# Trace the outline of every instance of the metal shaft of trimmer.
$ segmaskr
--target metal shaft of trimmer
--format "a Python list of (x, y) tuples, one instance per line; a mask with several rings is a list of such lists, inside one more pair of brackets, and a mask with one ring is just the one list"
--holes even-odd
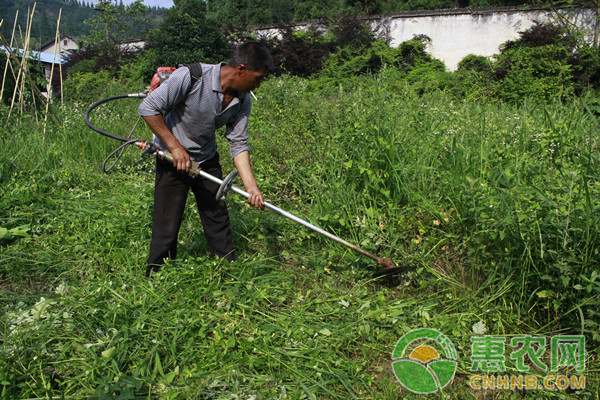
[[(339, 243), (371, 259), (388, 268), (395, 267), (390, 259), (386, 259), (379, 257), (328, 232), (284, 210), (265, 201), (264, 206), (269, 209), (314, 231)], [(220, 185), (224, 185), (224, 180), (218, 178), (201, 170), (200, 166), (195, 162), (192, 161), (191, 167), (188, 173), (193, 178), (200, 176), (204, 178), (212, 181)], [(173, 164), (173, 159), (171, 153), (165, 150), (157, 150), (155, 153), (157, 157)], [(246, 198), (250, 197), (249, 193), (233, 185), (230, 185), (226, 188)], [(139, 148), (147, 149), (150, 145), (146, 142), (137, 143)]]

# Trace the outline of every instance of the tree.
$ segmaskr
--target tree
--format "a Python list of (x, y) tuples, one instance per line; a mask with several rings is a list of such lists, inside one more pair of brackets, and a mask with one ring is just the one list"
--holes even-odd
[(274, 14), (275, 10), (279, 10), (279, 2), (270, 0), (207, 0), (207, 17), (212, 19), (217, 22), (220, 26), (228, 28), (245, 28), (251, 26), (271, 24), (274, 20)]
[(130, 37), (131, 27), (140, 23), (140, 20), (147, 10), (147, 7), (143, 4), (143, 0), (137, 0), (125, 7), (119, 7), (116, 2), (113, 5), (112, 0), (100, 0), (95, 9), (97, 12), (95, 16), (84, 22), (92, 27), (90, 34), (85, 38), (84, 45), (87, 47), (97, 49), (102, 53), (117, 56), (120, 54), (118, 43)]
[(166, 17), (160, 28), (152, 34), (152, 46), (156, 55), (154, 66), (176, 66), (181, 63), (202, 62), (216, 62), (224, 60), (229, 55), (231, 48), (226, 39), (219, 30), (217, 24), (206, 17), (206, 4), (201, 0), (174, 0), (174, 6), (167, 13)]
[[(600, 44), (600, 0), (551, 0), (548, 5), (554, 10), (554, 22), (564, 27), (573, 33), (583, 37), (587, 37), (591, 40), (593, 47), (598, 47)], [(593, 22), (588, 31), (584, 31), (573, 22), (573, 14), (580, 13), (586, 9), (591, 9), (595, 14)], [(564, 11), (569, 10), (568, 13)]]
[(41, 16), (39, 20), (39, 30), (40, 44), (42, 44), (54, 37), (54, 33), (52, 28), (49, 22), (46, 10), (42, 8), (41, 11)]
[(6, 13), (4, 7), (2, 3), (0, 3), (0, 20), (4, 21), (0, 27), (0, 34), (1, 34), (6, 37), (9, 36), (10, 29), (8, 25), (9, 25), (9, 21), (6, 17)]

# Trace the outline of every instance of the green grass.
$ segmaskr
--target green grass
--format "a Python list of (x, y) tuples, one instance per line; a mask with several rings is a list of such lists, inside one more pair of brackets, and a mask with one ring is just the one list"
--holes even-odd
[[(423, 398), (401, 387), (391, 369), (391, 352), (400, 337), (414, 328), (431, 327), (447, 334), (457, 348), (459, 360), (455, 382), (430, 398), (452, 399), (477, 398), (597, 398), (599, 342), (599, 246), (598, 128), (590, 97), (563, 104), (526, 101), (518, 106), (457, 101), (440, 92), (418, 96), (403, 83), (384, 75), (347, 81), (342, 86), (314, 89), (313, 82), (288, 78), (271, 79), (262, 86), (254, 104), (250, 143), (255, 173), (267, 200), (372, 252), (415, 268), (401, 280), (376, 281), (369, 275), (378, 268), (369, 260), (274, 213), (254, 211), (232, 193), (228, 199), (239, 260), (232, 264), (209, 258), (191, 198), (180, 234), (180, 257), (150, 281), (143, 277), (151, 227), (152, 162), (138, 165), (139, 152), (130, 148), (112, 173), (102, 173), (102, 160), (118, 144), (89, 130), (83, 123), (84, 104), (62, 111), (63, 126), (50, 126), (44, 136), (40, 125), (25, 115), (14, 117), (0, 135), (4, 158), (0, 165), (0, 331), (0, 398), (24, 398), (373, 399)], [(586, 391), (516, 390), (475, 391), (469, 388), (472, 327), (483, 322), (490, 336), (521, 336), (586, 335)], [(96, 111), (92, 119), (104, 129), (127, 137), (135, 119), (136, 101), (126, 100)], [(223, 139), (219, 142), (225, 171), (233, 168)], [(507, 350), (507, 372), (518, 374)], [(150, 138), (147, 130), (138, 128), (134, 137)]]

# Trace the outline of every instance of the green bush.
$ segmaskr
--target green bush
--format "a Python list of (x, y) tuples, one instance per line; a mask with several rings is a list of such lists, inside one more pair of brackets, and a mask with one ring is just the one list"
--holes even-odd
[(574, 87), (577, 93), (581, 93), (588, 88), (600, 88), (600, 48), (585, 44), (580, 46), (574, 54), (570, 57), (569, 61), (572, 66), (573, 81)]
[(79, 73), (93, 73), (96, 69), (96, 65), (98, 60), (95, 58), (91, 58), (93, 59), (88, 59), (82, 60), (78, 62), (74, 65), (68, 69), (68, 75), (75, 75)]
[[(389, 47), (386, 41), (382, 39), (377, 40), (371, 44), (360, 47), (350, 45), (339, 48), (337, 52), (332, 53), (326, 61), (320, 74), (323, 79), (338, 82), (344, 79), (358, 75), (365, 75), (378, 73), (384, 68), (391, 67), (399, 70), (402, 76), (406, 76), (409, 82), (419, 82), (423, 87), (421, 92), (427, 91), (426, 86), (446, 87), (444, 83), (449, 77), (445, 70), (444, 63), (435, 59), (425, 50), (430, 39), (425, 36), (420, 36), (402, 43), (396, 48)], [(434, 82), (427, 83), (431, 78), (435, 75)], [(419, 74), (425, 74), (421, 78)]]
[(75, 101), (87, 103), (92, 103), (102, 98), (114, 95), (127, 93), (132, 90), (115, 78), (105, 69), (95, 73), (87, 72), (76, 73), (69, 77), (64, 83), (64, 87), (63, 91), (65, 100), (70, 101)]
[(417, 66), (408, 73), (406, 77), (407, 82), (410, 83), (414, 91), (420, 95), (430, 92), (440, 90), (444, 90), (451, 86), (453, 81), (451, 73), (446, 71), (443, 63), (437, 60), (430, 63)]
[(322, 76), (338, 80), (357, 75), (362, 75), (379, 72), (384, 62), (381, 56), (377, 51), (376, 46), (357, 48), (351, 45), (340, 48), (337, 52), (332, 53), (325, 62), (321, 74)]
[(468, 55), (459, 62), (457, 69), (452, 75), (453, 81), (449, 91), (458, 98), (463, 99), (488, 99), (494, 97), (493, 89), (491, 85), (491, 77), (493, 73), (493, 63), (489, 58), (477, 55)]
[(231, 47), (224, 36), (219, 30), (217, 24), (206, 18), (205, 3), (199, 0), (180, 1), (167, 12), (167, 17), (160, 27), (152, 36), (153, 47), (156, 57), (153, 61), (153, 67), (168, 65), (175, 66), (182, 63), (203, 62), (217, 62), (222, 61), (228, 57), (231, 51)]
[(573, 92), (572, 79), (572, 66), (568, 63), (569, 53), (567, 49), (558, 44), (550, 44), (545, 46), (511, 48), (503, 52), (498, 58), (495, 68), (495, 73), (498, 78), (495, 89), (497, 96), (504, 100), (515, 101), (528, 97), (535, 97), (550, 99), (557, 96), (561, 97)]
[(145, 83), (148, 85), (153, 75), (156, 71), (152, 64), (154, 55), (154, 51), (149, 51), (141, 54), (134, 58), (125, 60), (120, 63), (119, 79), (124, 82), (128, 82), (130, 86), (135, 87), (137, 84), (141, 89)]
[(457, 71), (470, 71), (482, 74), (490, 74), (493, 69), (493, 64), (489, 58), (483, 56), (471, 54), (465, 57), (459, 62), (457, 67)]
[[(72, 79), (77, 81), (69, 83), (70, 88), (79, 85), (82, 78), (74, 78), (80, 74), (90, 74), (94, 75), (97, 71), (101, 71), (96, 79), (103, 80), (107, 83), (111, 80), (119, 81), (122, 86), (132, 89), (135, 91), (142, 89), (143, 85), (148, 83), (156, 70), (152, 65), (152, 61), (155, 57), (155, 52), (152, 50), (136, 52), (127, 52), (116, 55), (112, 55), (100, 52), (96, 49), (90, 49), (84, 48), (70, 55), (67, 63), (64, 67), (67, 77), (65, 81)], [(72, 93), (67, 95), (70, 99), (75, 100)], [(97, 89), (93, 89), (94, 94)]]
[(459, 98), (494, 98), (516, 103), (528, 98), (539, 98), (547, 100), (561, 99), (574, 93), (581, 94), (587, 89), (600, 87), (600, 50), (582, 42), (577, 36), (560, 27), (549, 24), (537, 24), (520, 34), (521, 38), (505, 42), (493, 61), (481, 56), (468, 55), (459, 64), (457, 70), (454, 74), (456, 83), (452, 88), (453, 93)]
[[(24, 78), (25, 84), (23, 93), (27, 107), (33, 107), (37, 105), (33, 100), (33, 96), (38, 97), (37, 92), (32, 86), (32, 83), (41, 92), (46, 91), (46, 80), (41, 68), (40, 63), (31, 59), (27, 65), (28, 77)], [(7, 56), (4, 51), (0, 51), (0, 77), (3, 81), (2, 85), (4, 88), (0, 98), (0, 102), (7, 104), (11, 104), (15, 88), (15, 78), (19, 68), (11, 58), (10, 62), (13, 66), (12, 69), (10, 64), (5, 72), (7, 64)], [(39, 107), (40, 102), (36, 103)], [(20, 101), (17, 97), (16, 101)], [(21, 55), (17, 54), (18, 58)]]

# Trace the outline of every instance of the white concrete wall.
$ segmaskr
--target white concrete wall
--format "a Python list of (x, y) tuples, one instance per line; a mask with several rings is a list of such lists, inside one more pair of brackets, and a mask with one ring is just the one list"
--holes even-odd
[[(472, 54), (491, 57), (499, 52), (499, 48), (504, 42), (518, 38), (519, 33), (533, 26), (536, 21), (543, 23), (555, 19), (552, 11), (538, 8), (521, 9), (514, 8), (463, 9), (405, 13), (369, 18), (370, 23), (375, 29), (387, 32), (391, 40), (390, 45), (397, 46), (404, 41), (412, 39), (416, 35), (425, 35), (432, 39), (428, 50), (434, 57), (443, 61), (449, 70), (455, 70), (458, 64), (465, 56)], [(571, 12), (564, 12), (562, 16), (567, 16), (574, 24), (589, 31), (593, 29), (595, 15), (592, 10), (576, 10)], [(261, 35), (272, 35), (276, 32), (276, 28), (259, 28), (255, 31)], [(592, 39), (588, 34), (587, 40)], [(301, 23), (298, 28), (302, 27)]]
[[(490, 57), (498, 53), (501, 45), (509, 40), (513, 40), (519, 37), (519, 33), (526, 30), (534, 25), (536, 21), (543, 23), (553, 21), (553, 13), (546, 10), (514, 11), (494, 11), (478, 12), (474, 9), (473, 12), (441, 15), (397, 16), (381, 22), (388, 25), (391, 39), (390, 45), (395, 46), (421, 33), (431, 38), (431, 43), (428, 49), (433, 56), (443, 61), (449, 70), (455, 70), (458, 64), (466, 55), (473, 54)], [(586, 17), (582, 11), (573, 15), (574, 19), (582, 26), (590, 26), (593, 14), (589, 10)]]

